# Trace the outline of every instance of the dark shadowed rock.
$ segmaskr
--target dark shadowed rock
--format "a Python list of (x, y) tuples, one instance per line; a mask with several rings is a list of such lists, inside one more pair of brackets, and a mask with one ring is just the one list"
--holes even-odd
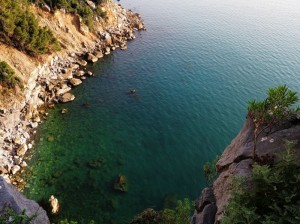
[(6, 183), (4, 179), (0, 175), (0, 213), (4, 211), (6, 208), (10, 208), (16, 212), (20, 214), (24, 209), (25, 211), (27, 216), (30, 217), (36, 214), (36, 218), (30, 223), (35, 224), (50, 224), (49, 220), (46, 213), (35, 201), (25, 198), (15, 187), (10, 184)]
[(195, 208), (197, 211), (198, 212), (202, 212), (205, 206), (212, 203), (215, 203), (215, 199), (213, 191), (213, 189), (209, 187), (208, 187), (204, 189), (203, 190), (200, 197), (198, 199), (195, 204)]
[(210, 205), (205, 206), (202, 212), (198, 214), (195, 214), (192, 218), (192, 224), (214, 224), (215, 220), (215, 216), (217, 209), (216, 205), (212, 204), (208, 204)]

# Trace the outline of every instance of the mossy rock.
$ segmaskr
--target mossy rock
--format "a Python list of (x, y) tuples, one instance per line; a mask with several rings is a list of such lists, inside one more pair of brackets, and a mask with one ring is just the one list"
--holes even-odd
[(118, 191), (125, 192), (129, 191), (128, 190), (128, 185), (126, 176), (122, 175), (118, 175), (118, 176), (115, 181), (114, 185), (114, 189)]
[(92, 160), (87, 163), (88, 166), (93, 169), (97, 169), (101, 168), (103, 164), (103, 160), (101, 159), (94, 159), (96, 160)]
[(49, 143), (50, 142), (53, 142), (54, 140), (54, 136), (52, 135), (48, 135), (47, 139)]

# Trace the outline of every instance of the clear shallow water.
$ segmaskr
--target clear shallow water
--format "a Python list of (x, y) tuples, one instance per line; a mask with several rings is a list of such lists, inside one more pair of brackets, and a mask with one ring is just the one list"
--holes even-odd
[[(102, 60), (91, 68), (97, 76), (87, 80), (73, 91), (77, 97), (74, 102), (58, 106), (50, 112), (48, 120), (41, 126), (34, 156), (30, 164), (33, 170), (25, 193), (30, 197), (37, 200), (48, 199), (52, 193), (60, 200), (62, 208), (61, 216), (86, 223), (93, 218), (98, 223), (125, 223), (137, 213), (148, 207), (163, 208), (164, 199), (176, 195), (179, 199), (185, 197), (196, 198), (205, 184), (202, 167), (205, 162), (212, 159), (224, 149), (241, 128), (246, 112), (247, 101), (253, 98), (263, 98), (267, 88), (282, 84), (286, 84), (294, 90), (299, 92), (300, 50), (300, 1), (278, 1), (215, 0), (165, 1), (125, 0), (120, 2), (126, 7), (141, 13), (146, 22), (147, 32), (137, 33), (135, 41), (129, 43), (128, 51), (117, 51)], [(118, 174), (126, 175), (128, 179), (128, 192), (123, 194), (113, 191), (113, 183)], [(101, 166), (95, 170), (88, 165), (95, 160), (100, 161)], [(138, 92), (134, 96), (127, 93), (130, 88), (135, 88)], [(67, 108), (69, 112), (63, 115), (59, 113), (62, 108)], [(54, 136), (54, 141), (47, 141), (48, 136)]]

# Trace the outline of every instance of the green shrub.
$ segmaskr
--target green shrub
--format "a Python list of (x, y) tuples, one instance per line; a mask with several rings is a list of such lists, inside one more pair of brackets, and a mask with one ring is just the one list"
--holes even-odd
[(13, 210), (9, 208), (6, 208), (0, 215), (0, 223), (3, 224), (28, 224), (32, 223), (32, 222), (36, 217), (36, 215), (34, 215), (30, 217), (26, 215), (25, 210), (24, 210), (19, 214)]
[(8, 88), (12, 88), (18, 85), (21, 87), (22, 87), (22, 83), (19, 77), (16, 76), (14, 71), (6, 62), (2, 61), (0, 61), (0, 83), (3, 85), (7, 86)]
[(28, 3), (24, 0), (0, 0), (0, 37), (2, 41), (6, 43), (14, 46), (21, 50), (25, 51), (31, 54), (39, 54), (48, 53), (55, 50), (59, 50), (60, 46), (58, 42), (49, 29), (45, 27), (40, 27), (33, 13), (28, 10)]
[(218, 173), (216, 169), (216, 164), (220, 158), (220, 157), (218, 154), (214, 160), (210, 162), (206, 162), (203, 167), (204, 174), (207, 182), (210, 186), (218, 176)]
[(254, 125), (253, 135), (254, 139), (252, 157), (256, 160), (256, 146), (258, 138), (261, 133), (279, 123), (287, 120), (297, 112), (300, 109), (298, 108), (295, 109), (291, 107), (297, 103), (299, 99), (296, 92), (289, 90), (287, 86), (283, 85), (284, 86), (279, 86), (275, 88), (270, 88), (268, 91), (268, 95), (266, 99), (262, 101), (258, 101), (254, 100), (249, 101), (248, 111), (248, 115), (252, 121)]
[(293, 149), (293, 143), (287, 141), (286, 146), (286, 151), (281, 154), (281, 161), (275, 164), (265, 165), (254, 164), (251, 178), (238, 178), (234, 180), (233, 197), (225, 208), (225, 214), (222, 223), (225, 224), (251, 223), (260, 224), (300, 224), (300, 176), (294, 150)]
[(134, 218), (130, 223), (131, 224), (190, 224), (191, 220), (191, 213), (193, 209), (193, 203), (188, 199), (186, 197), (183, 201), (179, 200), (176, 205), (177, 206), (173, 209), (167, 208), (161, 211), (157, 211), (148, 208)]

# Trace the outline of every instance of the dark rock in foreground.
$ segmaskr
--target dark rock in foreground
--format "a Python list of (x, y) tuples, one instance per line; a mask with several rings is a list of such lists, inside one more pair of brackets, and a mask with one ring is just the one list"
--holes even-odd
[(35, 224), (50, 224), (50, 222), (44, 209), (39, 206), (35, 201), (27, 199), (13, 186), (10, 184), (6, 183), (4, 179), (0, 175), (0, 214), (5, 211), (6, 208), (9, 208), (13, 210), (19, 214), (21, 214), (24, 209), (26, 214), (29, 217), (36, 215), (35, 219), (30, 223)]

